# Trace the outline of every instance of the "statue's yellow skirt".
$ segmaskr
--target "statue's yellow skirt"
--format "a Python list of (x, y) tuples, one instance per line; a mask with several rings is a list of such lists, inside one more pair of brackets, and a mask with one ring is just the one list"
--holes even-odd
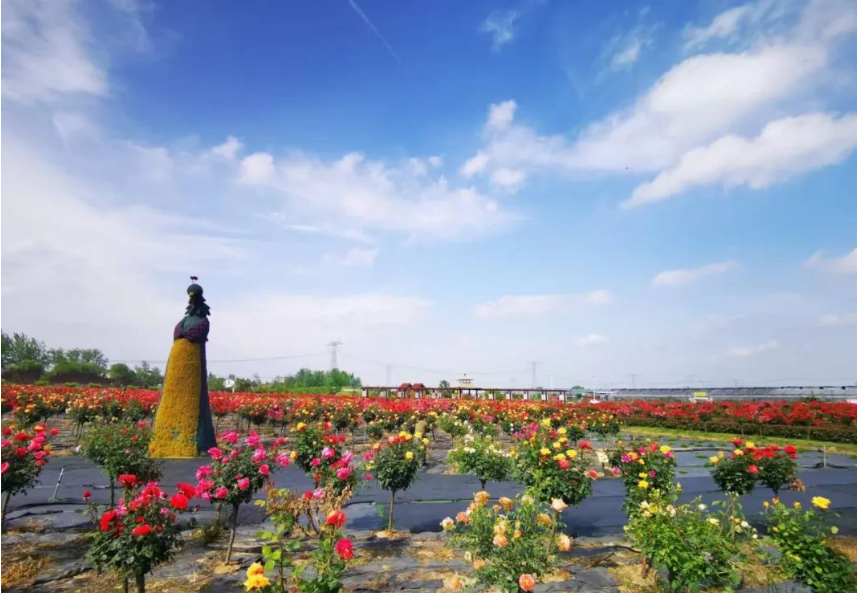
[(198, 456), (197, 433), (198, 427), (202, 381), (202, 344), (195, 343), (183, 338), (174, 341), (167, 364), (163, 390), (157, 410), (150, 449), (150, 453), (153, 458), (194, 458)]

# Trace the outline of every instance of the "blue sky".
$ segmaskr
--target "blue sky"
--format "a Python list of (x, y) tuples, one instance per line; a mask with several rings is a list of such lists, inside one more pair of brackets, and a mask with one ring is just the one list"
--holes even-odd
[[(25, 331), (57, 346), (98, 346), (113, 360), (163, 360), (168, 352), (172, 326), (182, 313), (186, 276), (199, 275), (214, 311), (209, 356), (214, 371), (273, 377), (305, 365), (325, 367), (327, 342), (341, 337), (340, 365), (374, 383), (390, 380), (433, 383), (469, 372), (480, 385), (529, 385), (528, 361), (539, 361), (538, 383), (603, 385), (853, 383), (857, 338), (857, 156), (857, 3), (847, 0), (652, 3), (556, 2), (383, 2), (376, 0), (191, 4), (112, 0), (83, 2), (3, 0), (2, 322), (5, 330)], [(293, 355), (303, 358), (235, 363), (218, 361)]]

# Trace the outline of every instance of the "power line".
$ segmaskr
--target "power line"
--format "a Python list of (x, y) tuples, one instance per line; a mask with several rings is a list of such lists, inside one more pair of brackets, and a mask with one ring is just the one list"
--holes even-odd
[[(325, 352), (318, 352), (318, 353), (295, 355), (289, 355), (270, 357), (239, 359), (217, 359), (219, 360), (208, 359), (207, 363), (231, 363), (258, 362), (316, 357), (325, 355)], [(118, 360), (110, 359), (110, 363), (136, 363), (140, 362), (155, 363), (165, 363), (169, 361), (165, 360), (157, 360), (145, 358), (127, 360)]]

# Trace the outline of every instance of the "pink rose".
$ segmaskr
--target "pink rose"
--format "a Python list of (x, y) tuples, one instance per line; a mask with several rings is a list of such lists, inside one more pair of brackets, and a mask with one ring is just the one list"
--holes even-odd
[(215, 490), (215, 494), (214, 495), (216, 499), (220, 499), (225, 498), (228, 494), (228, 489), (225, 487), (220, 487)]
[(222, 450), (217, 447), (213, 447), (207, 450), (208, 453), (211, 458), (217, 460), (221, 458), (223, 454)]
[(321, 460), (318, 458), (313, 458), (315, 459), (311, 460), (310, 465), (312, 467), (316, 467), (320, 465), (321, 464)]
[(291, 461), (289, 455), (285, 453), (279, 453), (276, 458), (276, 463), (281, 467), (287, 467)]
[(337, 478), (341, 480), (345, 480), (348, 479), (351, 473), (351, 469), (347, 467), (342, 467), (344, 468), (340, 468), (337, 472)]
[(246, 444), (251, 447), (257, 447), (260, 442), (260, 438), (255, 431), (251, 431), (249, 435), (245, 440)]
[(322, 458), (327, 459), (329, 459), (335, 456), (335, 451), (329, 447), (324, 447), (322, 451)]
[(363, 459), (368, 462), (372, 461), (375, 457), (374, 453), (370, 451), (364, 454)]
[(312, 498), (319, 500), (323, 498), (324, 496), (325, 490), (322, 488), (316, 488), (312, 493)]
[(264, 448), (260, 447), (255, 450), (252, 459), (253, 463), (258, 463), (262, 461), (267, 458), (267, 453)]
[(259, 469), (259, 473), (264, 476), (268, 476), (270, 473), (269, 466), (266, 464), (262, 464)]
[(237, 484), (239, 489), (242, 490), (246, 490), (249, 488), (250, 484), (250, 479), (248, 478), (240, 478), (242, 479), (238, 479)]

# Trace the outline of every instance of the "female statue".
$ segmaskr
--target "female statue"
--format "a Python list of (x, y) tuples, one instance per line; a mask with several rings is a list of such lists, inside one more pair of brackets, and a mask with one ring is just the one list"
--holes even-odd
[(157, 410), (150, 449), (153, 458), (192, 458), (216, 445), (208, 394), (205, 344), (209, 331), (209, 307), (204, 300), (202, 287), (196, 283), (197, 277), (191, 276), (192, 283), (187, 290), (189, 301), (184, 318), (176, 325), (173, 336), (174, 340), (167, 364), (163, 389)]

